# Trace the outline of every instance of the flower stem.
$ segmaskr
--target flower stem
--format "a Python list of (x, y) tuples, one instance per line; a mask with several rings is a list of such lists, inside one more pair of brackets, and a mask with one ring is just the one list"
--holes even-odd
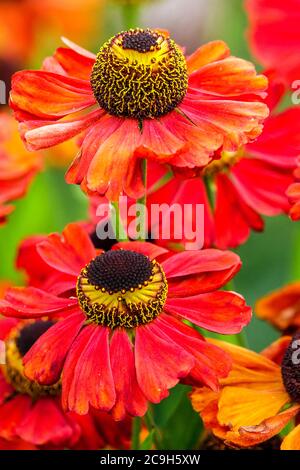
[(139, 6), (137, 5), (124, 5), (123, 7), (122, 5), (122, 10), (123, 26), (126, 31), (130, 29), (138, 27), (139, 23)]
[(204, 176), (204, 178), (203, 178), (205, 186), (209, 204), (212, 211), (214, 210), (215, 204), (215, 190), (212, 179), (208, 176)]
[(133, 417), (132, 428), (132, 438), (131, 449), (134, 450), (138, 450), (140, 446), (140, 440), (141, 422), (141, 418), (139, 417), (135, 417), (134, 419)]
[(145, 416), (144, 417), (145, 423), (150, 434), (153, 430), (154, 432), (153, 437), (153, 441), (157, 450), (161, 449), (162, 447), (161, 433), (154, 420), (152, 409), (150, 406)]
[(124, 241), (128, 240), (127, 234), (124, 228), (121, 217), (120, 212), (119, 203), (117, 202), (111, 202), (111, 206), (114, 208), (115, 214), (115, 225), (114, 229), (116, 238), (119, 241)]

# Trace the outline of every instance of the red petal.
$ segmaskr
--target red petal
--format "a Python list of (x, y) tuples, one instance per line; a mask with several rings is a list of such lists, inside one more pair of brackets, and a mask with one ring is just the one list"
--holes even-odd
[(191, 74), (199, 69), (205, 65), (213, 62), (221, 60), (230, 55), (230, 51), (227, 45), (222, 41), (213, 41), (204, 45), (199, 48), (192, 54), (187, 58), (187, 62), (188, 70), (189, 74)]
[(52, 122), (39, 119), (33, 120), (25, 120), (20, 124), (19, 128), (21, 136), (25, 143), (28, 150), (34, 151), (51, 147), (57, 145), (70, 139), (84, 131), (93, 124), (97, 123), (104, 113), (104, 110), (97, 110), (76, 118), (60, 120)]
[(95, 99), (89, 82), (87, 81), (43, 71), (22, 71), (16, 73), (12, 79), (12, 89), (10, 97), (13, 108), (22, 110), (35, 116), (48, 119), (65, 116), (89, 107), (95, 103)]
[(137, 328), (136, 332), (135, 347), (135, 360), (138, 382), (141, 389), (148, 400), (154, 403), (158, 403), (168, 396), (168, 390), (176, 385), (182, 377), (187, 375), (194, 365), (194, 358), (177, 344), (170, 340), (162, 338), (160, 328), (153, 322), (148, 325)]
[(251, 228), (258, 231), (262, 231), (264, 227), (264, 222), (256, 210), (251, 208), (245, 201), (241, 192), (237, 190), (226, 174), (219, 174), (216, 181), (217, 185), (217, 191), (215, 213), (215, 231), (216, 245), (221, 248), (235, 247), (245, 242), (249, 236)]
[(19, 394), (10, 400), (1, 405), (0, 420), (0, 437), (10, 440), (18, 437), (16, 430), (17, 427), (27, 414), (30, 408), (31, 404), (31, 398), (27, 395), (23, 395)]
[(116, 399), (115, 389), (110, 361), (108, 340), (109, 330), (105, 327), (94, 325), (90, 325), (85, 327), (74, 342), (68, 354), (64, 368), (63, 381), (63, 399), (64, 407), (79, 414), (87, 414), (90, 405), (97, 409), (108, 411), (113, 407)]
[(55, 52), (54, 56), (45, 60), (43, 64), (43, 70), (56, 73), (56, 70), (61, 70), (64, 74), (77, 78), (84, 80), (90, 80), (91, 71), (93, 66), (95, 62), (95, 57), (88, 57), (81, 54), (73, 49), (60, 47)]
[(218, 347), (206, 342), (199, 333), (195, 334), (194, 330), (176, 319), (166, 315), (161, 315), (158, 320), (160, 328), (177, 344), (193, 355), (196, 362), (187, 379), (184, 380), (192, 381), (193, 385), (205, 385), (216, 391), (219, 386), (219, 379), (227, 376), (231, 369), (232, 361), (230, 355)]
[(74, 432), (74, 430), (72, 426), (56, 401), (53, 397), (40, 397), (32, 406), (28, 411), (24, 418), (16, 428), (16, 432), (19, 437), (25, 441), (30, 442), (36, 445), (41, 445), (50, 444), (58, 446), (66, 446), (71, 439)]
[(66, 356), (79, 331), (82, 326), (84, 319), (83, 313), (76, 313), (63, 320), (59, 321), (53, 326), (48, 329), (34, 344), (24, 357), (23, 361), (25, 366), (24, 373), (30, 380), (34, 380), (45, 385), (50, 385), (55, 383), (59, 380)]
[(184, 318), (207, 330), (225, 334), (235, 334), (240, 332), (244, 326), (248, 324), (251, 319), (251, 308), (246, 305), (244, 298), (233, 292), (221, 291), (211, 293), (198, 295), (191, 297), (168, 299), (165, 306), (165, 310), (175, 315), (179, 315)]
[(20, 287), (13, 288), (8, 288), (4, 300), (0, 300), (1, 314), (8, 316), (13, 316), (19, 318), (38, 318), (44, 316), (58, 315), (61, 313), (66, 313), (78, 308), (78, 304), (77, 299), (73, 298), (74, 299), (63, 298), (55, 296), (44, 291), (33, 287), (24, 288)]
[(244, 158), (234, 167), (233, 174), (233, 180), (234, 184), (244, 201), (254, 210), (264, 215), (273, 216), (288, 211), (289, 205), (285, 194), (293, 179), (292, 171), (282, 168), (278, 168), (262, 161)]
[[(66, 226), (61, 235), (57, 234), (53, 234), (39, 244), (37, 248), (39, 254), (46, 263), (61, 272), (69, 274), (76, 277), (80, 274), (81, 269), (93, 259), (96, 255), (96, 251), (87, 232), (79, 225), (74, 223)], [(75, 286), (76, 280), (74, 280), (74, 288)]]
[(128, 413), (134, 416), (143, 416), (147, 410), (147, 401), (141, 391), (137, 382), (132, 345), (126, 332), (120, 329), (114, 332), (111, 342), (110, 352), (112, 369), (117, 397), (115, 405), (112, 411), (115, 420), (125, 419), (126, 413)]
[(200, 251), (190, 251), (177, 254), (169, 258), (162, 263), (169, 285), (168, 297), (182, 297), (215, 290), (228, 282), (236, 273), (240, 269), (241, 263), (239, 256), (229, 251), (222, 251), (214, 249), (207, 249)]

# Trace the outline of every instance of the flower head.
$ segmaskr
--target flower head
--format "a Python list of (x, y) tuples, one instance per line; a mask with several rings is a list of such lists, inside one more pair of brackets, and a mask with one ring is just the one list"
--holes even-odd
[[(46, 315), (50, 320), (58, 320), (34, 345), (24, 357), (25, 375), (43, 385), (53, 385), (62, 377), (62, 393), (64, 407), (82, 414), (88, 413), (89, 405), (102, 410), (111, 411), (117, 420), (128, 414), (141, 416), (146, 412), (148, 401), (158, 403), (168, 395), (168, 390), (181, 380), (190, 383), (204, 383), (216, 391), (219, 378), (227, 375), (230, 368), (230, 361), (227, 354), (220, 349), (206, 342), (200, 332), (187, 325), (183, 320), (187, 320), (203, 328), (225, 334), (238, 332), (250, 321), (251, 311), (241, 296), (229, 291), (216, 291), (238, 272), (240, 265), (239, 257), (233, 253), (210, 250), (173, 254), (164, 249), (145, 242), (124, 242), (116, 244), (110, 252), (96, 250), (84, 229), (74, 224), (66, 227), (62, 236), (54, 234), (36, 243), (28, 243), (28, 250), (35, 251), (34, 260), (39, 259), (48, 275), (38, 281), (40, 287), (16, 288), (8, 289), (5, 299), (1, 304), (1, 310), (5, 315), (23, 318), (41, 318)], [(26, 249), (24, 244), (21, 251), (22, 266), (26, 268)], [(37, 283), (37, 277), (29, 265), (29, 276)]]
[[(226, 442), (241, 447), (254, 446), (266, 441), (276, 435), (299, 414), (300, 409), (299, 400), (300, 394), (299, 363), (294, 361), (295, 349), (295, 341), (299, 341), (299, 335), (292, 338), (284, 337), (271, 345), (259, 355), (251, 351), (240, 347), (217, 341), (212, 341), (229, 352), (233, 360), (233, 367), (228, 377), (222, 380), (220, 391), (215, 393), (206, 388), (195, 388), (191, 395), (192, 404), (196, 411), (200, 412), (205, 424), (217, 436)], [(298, 424), (282, 441), (281, 450), (299, 450), (299, 439), (300, 427)]]
[(66, 176), (68, 182), (80, 184), (84, 190), (107, 195), (109, 199), (116, 200), (122, 191), (134, 197), (140, 197), (144, 191), (141, 176), (140, 159), (147, 158), (162, 162), (171, 162), (176, 167), (187, 168), (203, 167), (212, 159), (216, 150), (236, 150), (239, 146), (255, 139), (262, 132), (262, 124), (268, 113), (267, 106), (260, 101), (268, 84), (266, 77), (256, 74), (253, 64), (231, 56), (227, 46), (221, 41), (212, 42), (201, 47), (189, 57), (185, 57), (182, 50), (165, 31), (146, 29), (134, 29), (117, 34), (103, 45), (96, 56), (69, 41), (65, 41), (69, 48), (59, 48), (54, 55), (45, 60), (42, 71), (22, 71), (13, 76), (10, 102), (16, 117), (21, 123), (20, 130), (28, 149), (33, 150), (50, 147), (81, 133), (80, 150)]

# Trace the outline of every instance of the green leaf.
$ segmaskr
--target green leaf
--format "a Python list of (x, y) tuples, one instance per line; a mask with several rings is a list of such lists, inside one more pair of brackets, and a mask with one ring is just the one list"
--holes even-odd
[(151, 450), (153, 446), (153, 442), (154, 438), (155, 430), (153, 429), (140, 445), (140, 450)]
[(178, 385), (173, 389), (171, 391), (169, 397), (154, 407), (154, 416), (155, 422), (159, 429), (160, 430), (162, 450), (179, 450), (192, 449), (196, 447), (203, 429), (202, 423), (200, 417), (192, 408), (188, 395), (191, 389), (189, 386)]

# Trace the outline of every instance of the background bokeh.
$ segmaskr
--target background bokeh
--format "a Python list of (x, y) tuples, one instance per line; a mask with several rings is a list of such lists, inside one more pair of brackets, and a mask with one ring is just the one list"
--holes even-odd
[[(19, 283), (23, 279), (14, 267), (15, 252), (19, 243), (27, 235), (60, 231), (68, 222), (86, 219), (87, 202), (79, 188), (67, 185), (64, 180), (65, 162), (61, 165), (62, 157), (54, 156), (48, 150), (45, 170), (36, 177), (26, 197), (16, 203), (16, 209), (10, 217), (7, 225), (0, 228), (0, 278)], [(246, 34), (247, 21), (242, 0), (157, 0), (146, 3), (141, 9), (140, 25), (168, 29), (172, 32), (172, 36), (190, 52), (201, 44), (210, 40), (223, 39), (230, 45), (233, 54), (246, 58), (251, 58), (247, 45)], [(258, 298), (271, 290), (300, 277), (300, 225), (292, 222), (286, 217), (278, 217), (267, 220), (264, 234), (252, 234), (248, 242), (237, 250), (243, 260), (243, 268), (234, 281), (234, 288), (246, 298), (249, 304), (253, 305)], [(43, 58), (52, 52), (60, 43), (59, 35), (69, 33), (70, 39), (96, 52), (103, 41), (123, 28), (122, 23), (122, 10), (117, 1), (99, 0), (94, 3), (84, 31), (70, 28), (70, 22), (79, 21), (81, 8), (85, 18), (87, 14), (85, 2), (76, 1), (77, 14), (72, 18), (72, 8), (61, 13), (61, 21), (53, 26), (49, 16), (49, 25), (44, 14), (36, 31), (36, 39), (32, 44), (29, 56), (9, 57), (9, 44), (0, 47), (0, 52), (5, 49), (6, 53), (0, 60), (2, 77), (6, 76), (10, 70), (16, 69), (16, 63), (20, 68), (29, 67), (39, 67)], [(165, 448), (191, 448), (196, 445), (200, 430), (198, 415), (192, 412), (189, 403), (184, 397), (185, 388), (178, 386), (171, 394), (171, 398), (155, 407), (155, 415), (157, 422), (163, 431)], [(279, 334), (269, 326), (255, 318), (246, 329), (249, 346), (256, 350), (262, 349)], [(1, 13), (2, 1), (0, 5), (1, 22), (10, 21)], [(179, 442), (174, 442), (174, 436), (178, 436)], [(68, 4), (73, 5), (75, 0), (70, 0)], [(0, 33), (0, 42), (7, 39), (3, 39)]]

